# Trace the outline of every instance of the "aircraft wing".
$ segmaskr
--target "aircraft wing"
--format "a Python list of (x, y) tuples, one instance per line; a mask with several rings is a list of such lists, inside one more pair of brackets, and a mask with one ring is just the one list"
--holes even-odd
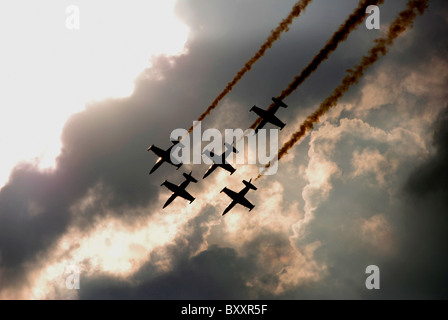
[(267, 124), (267, 120), (263, 119), (257, 127), (256, 126), (255, 133), (259, 132), (257, 131), (261, 129)]
[(163, 158), (159, 158), (151, 170), (150, 173), (151, 174), (161, 166), (163, 162), (162, 159)]
[(150, 150), (156, 154), (157, 156), (162, 157), (164, 156), (165, 152), (165, 151), (153, 145), (149, 148), (148, 147), (148, 151)]
[(254, 207), (254, 205), (249, 201), (245, 198), (243, 198), (238, 200), (238, 203), (250, 209), (249, 210), (249, 211), (253, 209)]
[(231, 165), (228, 163), (227, 163), (220, 164), (221, 167), (232, 174), (233, 174), (233, 171), (234, 173), (236, 169)]
[(218, 165), (215, 163), (211, 165), (204, 175), (203, 178), (204, 179), (209, 175), (216, 169)]
[(176, 195), (181, 197), (185, 199), (190, 201), (190, 203), (196, 199), (189, 193), (185, 190), (183, 190), (181, 191), (176, 193)]
[(166, 181), (165, 180), (164, 184), (169, 190), (175, 193), (178, 193), (179, 189), (180, 188), (176, 185), (170, 182)]
[(164, 208), (168, 206), (177, 196), (175, 193), (170, 196), (170, 197), (165, 203), (163, 207)]
[(285, 123), (284, 123), (280, 120), (274, 115), (273, 114), (267, 119), (265, 120), (267, 120), (271, 123), (277, 126), (281, 129), (285, 126)]
[(232, 201), (230, 205), (225, 209), (222, 215), (223, 216), (228, 212), (235, 206), (237, 202), (236, 201)]
[(254, 106), (251, 109), (251, 111), (254, 111), (258, 116), (262, 118), (266, 117), (266, 111), (258, 107)]
[(223, 192), (227, 194), (230, 198), (234, 199), (238, 198), (238, 193), (235, 192), (231, 190), (226, 187), (220, 192)]

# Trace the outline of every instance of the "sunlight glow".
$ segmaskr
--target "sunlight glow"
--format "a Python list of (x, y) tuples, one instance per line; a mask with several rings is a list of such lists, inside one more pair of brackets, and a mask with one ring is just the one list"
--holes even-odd
[[(124, 1), (102, 0), (90, 1), (84, 0), (70, 1), (58, 0), (28, 1), (5, 1), (0, 4), (0, 38), (2, 42), (2, 52), (0, 60), (0, 143), (2, 150), (0, 171), (0, 188), (7, 182), (11, 169), (20, 161), (32, 162), (42, 168), (52, 168), (61, 147), (60, 137), (65, 122), (70, 115), (83, 110), (88, 102), (108, 98), (125, 97), (132, 93), (135, 80), (144, 69), (150, 67), (150, 56), (160, 54), (173, 55), (182, 54), (190, 30), (177, 19), (174, 13), (175, 1), (137, 0)], [(69, 30), (66, 26), (66, 9), (70, 4), (79, 7), (80, 30)]]

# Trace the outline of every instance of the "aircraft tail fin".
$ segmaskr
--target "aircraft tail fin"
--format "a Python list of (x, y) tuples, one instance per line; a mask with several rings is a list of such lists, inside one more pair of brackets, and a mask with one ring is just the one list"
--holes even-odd
[(243, 182), (245, 185), (246, 186), (253, 190), (257, 190), (257, 189), (251, 182), (252, 179), (248, 180), (250, 181), (243, 180)]
[(197, 183), (198, 182), (192, 175), (192, 170), (189, 174), (183, 173), (183, 176), (188, 180), (191, 182)]
[(284, 102), (274, 97), (272, 97), (272, 101), (276, 104), (281, 107), (286, 108), (288, 107)]

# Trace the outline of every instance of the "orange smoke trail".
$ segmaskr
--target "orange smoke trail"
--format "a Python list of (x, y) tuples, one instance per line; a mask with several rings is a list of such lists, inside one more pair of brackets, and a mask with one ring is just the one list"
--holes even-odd
[[(315, 123), (319, 122), (320, 117), (337, 104), (338, 100), (342, 97), (344, 93), (348, 91), (351, 86), (358, 83), (365, 71), (379, 59), (380, 55), (385, 56), (389, 49), (393, 44), (395, 39), (409, 27), (412, 27), (414, 20), (417, 15), (422, 15), (428, 6), (428, 0), (412, 0), (407, 3), (407, 8), (398, 15), (396, 19), (392, 22), (386, 35), (375, 40), (375, 45), (369, 51), (367, 55), (363, 56), (361, 62), (352, 69), (347, 70), (347, 74), (343, 79), (341, 84), (333, 90), (332, 94), (324, 100), (316, 111), (307, 117), (300, 127), (280, 149), (278, 155), (278, 161), (309, 131), (313, 129)], [(254, 180), (257, 180), (262, 176), (260, 175)], [(265, 166), (267, 168), (271, 165), (269, 164)]]
[[(385, 0), (361, 0), (355, 10), (339, 28), (327, 42), (325, 45), (305, 68), (301, 72), (298, 76), (296, 76), (286, 89), (282, 91), (281, 95), (276, 98), (282, 100), (288, 96), (312, 74), (320, 65), (323, 61), (327, 60), (332, 52), (335, 51), (340, 43), (346, 40), (351, 31), (355, 30), (364, 20), (366, 7), (370, 5), (381, 5)], [(255, 129), (257, 125), (261, 122), (262, 118), (258, 118), (250, 127), (251, 129)], [(271, 110), (274, 106), (274, 103), (271, 103), (267, 110)]]
[[(291, 11), (285, 19), (283, 19), (277, 27), (271, 31), (270, 35), (260, 47), (257, 52), (253, 55), (237, 73), (231, 81), (227, 83), (226, 87), (223, 90), (214, 100), (204, 113), (202, 113), (198, 119), (198, 121), (202, 121), (204, 118), (210, 114), (212, 110), (216, 108), (218, 104), (233, 88), (252, 67), (265, 53), (268, 49), (272, 47), (273, 43), (280, 38), (282, 33), (289, 31), (289, 27), (293, 20), (299, 16), (305, 9), (312, 0), (299, 0), (293, 7)], [(187, 133), (191, 133), (193, 129), (193, 126), (191, 126)]]

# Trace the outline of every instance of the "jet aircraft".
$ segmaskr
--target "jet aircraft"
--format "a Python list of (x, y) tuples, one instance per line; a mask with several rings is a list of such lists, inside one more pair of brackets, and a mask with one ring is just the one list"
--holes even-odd
[(230, 176), (234, 173), (236, 169), (230, 164), (226, 161), (226, 158), (233, 152), (238, 154), (238, 150), (233, 146), (227, 143), (223, 144), (226, 146), (226, 151), (221, 154), (222, 155), (217, 155), (212, 151), (207, 150), (203, 152), (207, 156), (214, 162), (209, 168), (204, 175), (203, 178), (204, 179), (213, 172), (216, 168), (220, 167), (226, 170), (226, 171), (230, 172)]
[(221, 192), (223, 192), (227, 194), (233, 200), (230, 204), (224, 211), (222, 215), (224, 215), (223, 216), (233, 208), (236, 204), (240, 204), (246, 207), (248, 207), (250, 212), (255, 206), (246, 199), (245, 196), (250, 189), (254, 190), (258, 190), (257, 189), (251, 182), (252, 179), (248, 180), (250, 181), (243, 180), (245, 187), (240, 191), (238, 193), (227, 188), (227, 187), (223, 188)]
[(287, 105), (280, 100), (275, 98), (276, 97), (272, 97), (272, 101), (274, 102), (274, 107), (270, 110), (265, 110), (261, 109), (254, 105), (250, 110), (251, 111), (255, 112), (258, 116), (262, 118), (262, 120), (260, 124), (256, 127), (255, 132), (256, 133), (265, 126), (268, 122), (280, 127), (281, 131), (285, 125), (282, 121), (275, 116), (275, 114), (279, 108), (280, 107), (287, 108)]
[[(163, 150), (153, 145), (150, 146), (147, 150), (147, 151), (151, 151), (153, 152), (159, 157), (151, 170), (149, 174), (151, 174), (156, 170), (165, 162), (169, 163), (176, 167), (178, 169), (182, 166), (182, 162), (177, 164), (172, 162), (171, 157), (171, 152), (173, 148), (174, 147), (180, 143), (180, 140), (174, 141), (172, 141), (173, 145), (166, 150)], [(179, 145), (182, 146), (182, 144)]]
[(192, 176), (192, 172), (190, 172), (190, 174), (183, 173), (183, 176), (187, 179), (179, 185), (176, 185), (166, 180), (160, 185), (166, 187), (174, 193), (170, 196), (170, 197), (166, 202), (163, 207), (164, 208), (170, 204), (175, 198), (179, 196), (185, 199), (190, 201), (191, 204), (195, 199), (192, 195), (185, 190), (186, 188), (189, 184), (191, 182), (197, 183), (198, 181)]

